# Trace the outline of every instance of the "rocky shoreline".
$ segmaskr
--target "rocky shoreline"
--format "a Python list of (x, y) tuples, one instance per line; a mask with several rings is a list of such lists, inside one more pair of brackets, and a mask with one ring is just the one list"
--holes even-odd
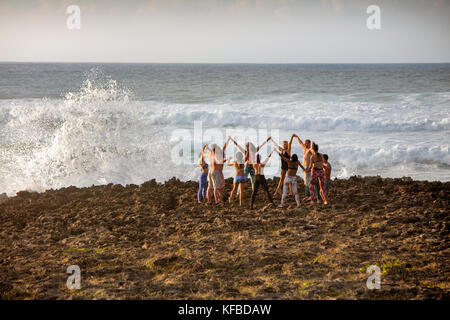
[[(345, 180), (333, 180), (329, 206), (317, 205), (296, 207), (293, 197), (289, 197), (285, 209), (268, 206), (263, 191), (258, 193), (256, 210), (249, 210), (249, 190), (245, 194), (246, 207), (240, 208), (238, 202), (217, 206), (196, 203), (197, 182), (180, 182), (174, 178), (161, 185), (152, 180), (140, 185), (108, 185), (85, 188), (71, 187), (43, 192), (19, 192), (16, 197), (0, 197), (0, 299), (450, 299), (449, 205), (450, 182), (415, 181), (409, 178), (352, 177)], [(366, 285), (368, 266), (377, 264), (381, 270), (381, 290), (369, 290)], [(81, 290), (69, 290), (66, 285), (69, 265), (79, 265), (81, 272)], [(278, 182), (277, 178), (267, 180), (272, 193)], [(232, 182), (228, 178), (225, 191), (229, 195)]]

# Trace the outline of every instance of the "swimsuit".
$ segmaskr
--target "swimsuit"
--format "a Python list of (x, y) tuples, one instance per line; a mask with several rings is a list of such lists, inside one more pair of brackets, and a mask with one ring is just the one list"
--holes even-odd
[[(288, 170), (288, 165), (287, 161), (285, 161), (281, 156), (281, 170)], [(289, 154), (286, 152), (284, 152), (283, 155), (286, 158), (290, 158)]]
[(242, 175), (237, 175), (239, 176), (235, 176), (234, 181), (234, 183), (245, 183), (246, 181), (246, 177)]

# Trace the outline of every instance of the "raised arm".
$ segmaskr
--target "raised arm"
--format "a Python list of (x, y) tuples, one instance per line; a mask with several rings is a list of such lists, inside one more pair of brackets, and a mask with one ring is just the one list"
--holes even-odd
[(245, 149), (240, 146), (234, 139), (230, 137), (230, 138), (236, 146), (241, 152), (245, 154)]
[(314, 172), (314, 168), (315, 166), (314, 162), (311, 161), (311, 165), (310, 169), (311, 173)]
[(256, 152), (258, 152), (270, 139), (271, 141), (271, 137), (268, 137), (261, 145), (257, 147)]
[(225, 151), (225, 150), (229, 141), (231, 138), (231, 136), (228, 136), (228, 138), (224, 144), (222, 149), (223, 151), (224, 153)]
[(282, 152), (283, 150), (272, 138), (271, 140), (272, 142), (279, 151)]
[(294, 133), (291, 137), (291, 138), (288, 144), (288, 153), (290, 154), (291, 152), (292, 142), (295, 134)]
[(302, 162), (298, 161), (299, 166), (301, 167), (304, 172), (305, 170), (305, 169), (301, 163)]
[(277, 152), (281, 158), (288, 162), (288, 163), (291, 162), (290, 158), (286, 158), (283, 154), (277, 151)]
[(272, 154), (275, 150), (274, 148), (269, 154), (268, 156), (262, 164), (264, 167), (266, 165), (270, 158)]
[(202, 148), (202, 158), (206, 157), (205, 156), (205, 150), (208, 148), (206, 143)]
[(306, 148), (304, 144), (299, 137), (295, 134), (294, 135), (298, 141), (303, 150), (306, 150)]

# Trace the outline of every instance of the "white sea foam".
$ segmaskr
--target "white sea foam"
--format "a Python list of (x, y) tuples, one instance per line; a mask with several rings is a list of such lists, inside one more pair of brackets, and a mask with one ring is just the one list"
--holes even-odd
[(169, 106), (159, 103), (148, 103), (148, 111), (146, 115), (150, 124), (157, 125), (177, 125), (181, 126), (192, 125), (193, 121), (202, 121), (216, 127), (274, 127), (292, 130), (325, 131), (332, 130), (378, 132), (396, 132), (419, 131), (425, 130), (430, 131), (443, 131), (450, 130), (450, 117), (446, 111), (437, 111), (433, 114), (427, 114), (423, 111), (413, 112), (403, 109), (399, 111), (387, 110), (381, 111), (375, 104), (370, 107), (352, 103), (337, 105), (330, 103), (316, 102), (298, 103), (294, 106), (278, 104), (248, 105), (173, 105)]

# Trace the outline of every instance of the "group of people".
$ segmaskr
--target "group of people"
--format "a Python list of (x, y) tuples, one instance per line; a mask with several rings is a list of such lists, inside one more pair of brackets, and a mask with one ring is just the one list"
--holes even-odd
[[(277, 195), (282, 189), (280, 208), (284, 206), (288, 193), (294, 196), (297, 206), (300, 207), (300, 197), (297, 184), (297, 172), (300, 167), (303, 171), (303, 178), (305, 186), (305, 195), (304, 200), (313, 203), (322, 199), (324, 204), (328, 204), (328, 195), (331, 184), (331, 166), (328, 160), (328, 155), (319, 153), (319, 147), (316, 143), (309, 140), (303, 141), (294, 133), (289, 142), (284, 140), (280, 146), (270, 137), (260, 145), (256, 147), (249, 141), (243, 148), (233, 138), (229, 137), (221, 149), (216, 143), (210, 146), (204, 145), (200, 154), (198, 163), (202, 172), (199, 179), (198, 202), (206, 201), (211, 204), (213, 199), (217, 205), (223, 202), (225, 183), (223, 172), (224, 165), (234, 167), (235, 175), (231, 192), (228, 201), (232, 202), (235, 195), (239, 195), (239, 203), (242, 207), (246, 183), (249, 179), (252, 187), (251, 206), (253, 210), (256, 195), (260, 187), (267, 193), (267, 197), (270, 203), (275, 205), (264, 175), (264, 168), (274, 152), (279, 154), (281, 162), (281, 170), (280, 179), (274, 195)], [(269, 141), (273, 142), (274, 148), (263, 162), (258, 151)], [(296, 153), (291, 155), (292, 144), (295, 137), (303, 150), (303, 158), (301, 163)], [(234, 143), (239, 151), (236, 154), (234, 160), (231, 156), (225, 159), (225, 151), (230, 141)]]

